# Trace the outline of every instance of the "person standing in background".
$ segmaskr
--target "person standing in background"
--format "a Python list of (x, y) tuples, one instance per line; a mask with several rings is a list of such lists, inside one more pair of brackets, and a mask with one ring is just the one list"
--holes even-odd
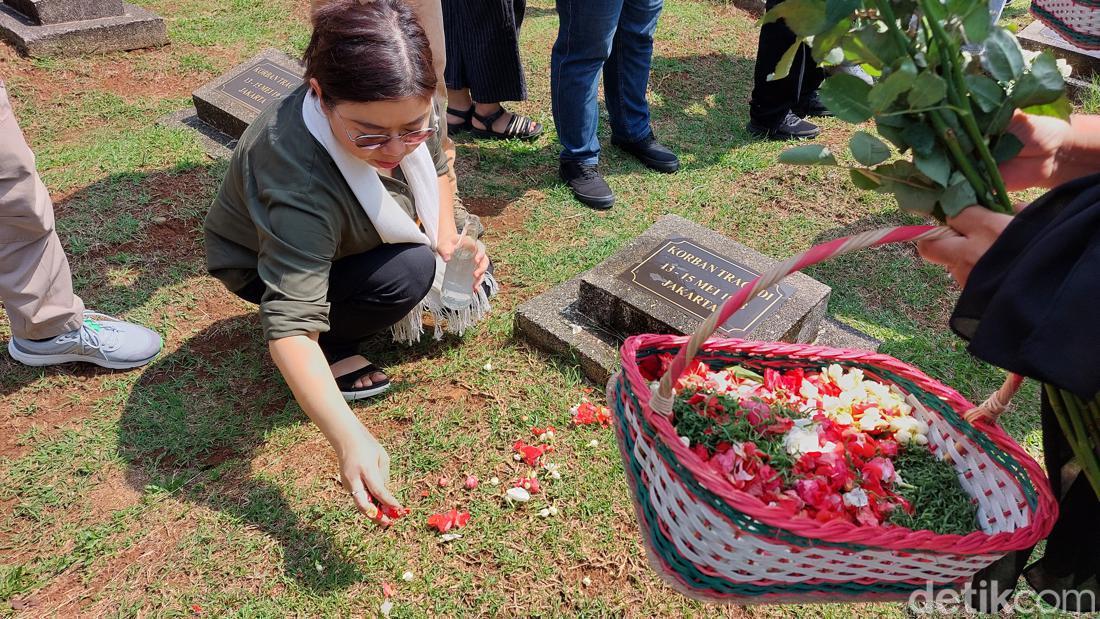
[[(796, 37), (785, 23), (778, 21), (765, 24), (761, 27), (754, 71), (754, 84), (750, 101), (750, 119), (746, 129), (754, 137), (773, 140), (796, 140), (816, 137), (820, 132), (819, 127), (804, 118), (832, 116), (818, 97), (818, 89), (825, 78), (825, 72), (813, 59), (809, 46), (801, 44), (787, 77), (769, 81), (768, 76), (775, 72), (782, 56), (795, 43)], [(766, 7), (770, 11), (783, 0), (767, 0)]]
[(649, 168), (660, 172), (671, 173), (679, 169), (678, 156), (657, 141), (652, 129), (646, 96), (653, 52), (653, 37), (664, 0), (556, 0), (560, 24), (551, 59), (551, 87), (553, 115), (562, 148), (559, 171), (560, 179), (569, 186), (577, 200), (592, 208), (607, 209), (613, 205), (615, 195), (597, 170), (600, 148), (597, 135), (599, 112), (597, 100), (598, 80), (602, 69), (604, 77), (605, 99), (611, 123), (611, 142), (635, 157)]
[(498, 2), (470, 2), (466, 0), (443, 0), (443, 14), (448, 62), (445, 71), (448, 93), (447, 124), (452, 134), (469, 129), (475, 136), (483, 138), (532, 140), (542, 133), (542, 126), (528, 117), (515, 114), (505, 109), (500, 102), (527, 100), (527, 91), (519, 46), (519, 33), (526, 7), (526, 0), (502, 0)]
[(0, 80), (0, 297), (9, 318), (12, 335), (7, 345), (12, 357), (23, 364), (41, 366), (72, 362), (86, 362), (112, 369), (128, 369), (148, 364), (162, 349), (162, 337), (150, 329), (86, 309), (82, 300), (74, 294), (70, 267), (54, 227), (53, 204), (36, 170), (35, 159), (15, 119), (4, 83)]

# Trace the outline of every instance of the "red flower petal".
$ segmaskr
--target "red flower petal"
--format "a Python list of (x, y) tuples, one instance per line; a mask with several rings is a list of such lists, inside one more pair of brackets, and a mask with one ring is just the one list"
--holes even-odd
[(384, 597), (389, 598), (394, 597), (396, 592), (393, 586), (388, 582), (383, 581), (382, 585), (382, 589)]
[(445, 533), (453, 528), (460, 528), (466, 525), (470, 518), (469, 512), (460, 512), (454, 508), (449, 511), (435, 514), (429, 517), (427, 522), (428, 526), (436, 528), (441, 533)]

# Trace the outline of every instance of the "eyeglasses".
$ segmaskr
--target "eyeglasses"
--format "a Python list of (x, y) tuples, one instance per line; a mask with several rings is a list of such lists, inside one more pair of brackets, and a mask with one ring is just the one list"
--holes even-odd
[(342, 129), (356, 147), (366, 150), (374, 150), (384, 146), (393, 140), (400, 140), (405, 146), (416, 146), (428, 140), (437, 130), (434, 126), (418, 130), (406, 132), (397, 135), (379, 134), (365, 134), (355, 135), (348, 130), (345, 119), (336, 111), (335, 107), (329, 107), (334, 115), (339, 118), (342, 124)]

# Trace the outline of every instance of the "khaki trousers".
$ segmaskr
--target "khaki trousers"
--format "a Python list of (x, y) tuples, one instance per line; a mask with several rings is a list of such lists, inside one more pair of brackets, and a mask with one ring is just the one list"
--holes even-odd
[(0, 80), (0, 298), (6, 310), (14, 337), (43, 340), (77, 329), (83, 320), (83, 301), (73, 293), (70, 269), (61, 244), (55, 232), (53, 206), (47, 191), (36, 171), (35, 159), (15, 119), (4, 84)]

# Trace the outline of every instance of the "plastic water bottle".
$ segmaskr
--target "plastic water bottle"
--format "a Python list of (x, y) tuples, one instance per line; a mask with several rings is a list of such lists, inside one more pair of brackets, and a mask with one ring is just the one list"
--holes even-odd
[(441, 302), (444, 307), (454, 310), (460, 310), (468, 308), (472, 304), (474, 281), (473, 277), (476, 266), (475, 260), (477, 249), (477, 242), (467, 235), (468, 225), (463, 228), (459, 239), (459, 243), (446, 267), (441, 293)]

